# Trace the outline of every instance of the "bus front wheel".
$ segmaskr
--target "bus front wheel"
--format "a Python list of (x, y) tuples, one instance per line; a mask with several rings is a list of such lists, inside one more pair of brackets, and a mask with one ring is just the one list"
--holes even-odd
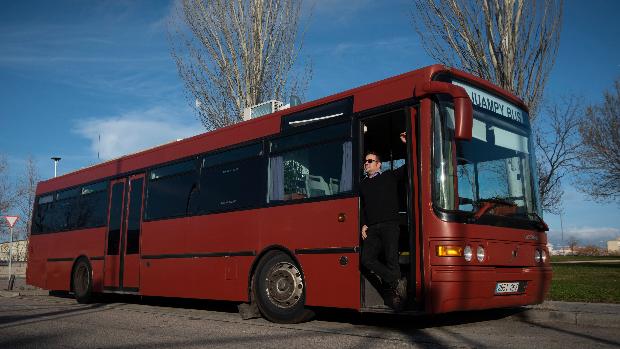
[(92, 269), (89, 262), (86, 259), (82, 258), (76, 264), (73, 271), (72, 280), (73, 289), (74, 295), (78, 303), (83, 303), (81, 304), (89, 303), (93, 300), (92, 287)]
[(259, 309), (265, 318), (271, 321), (279, 323), (296, 323), (304, 321), (308, 318), (309, 314), (304, 308), (305, 300), (305, 285), (301, 271), (291, 258), (283, 252), (277, 251), (273, 251), (268, 253), (260, 260), (254, 275), (253, 284), (253, 294)]

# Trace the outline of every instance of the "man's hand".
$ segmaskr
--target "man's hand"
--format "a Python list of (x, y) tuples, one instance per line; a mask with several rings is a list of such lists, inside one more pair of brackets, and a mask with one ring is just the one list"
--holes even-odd
[(400, 138), (403, 144), (404, 142), (406, 145), (406, 132), (402, 132), (401, 134), (400, 132)]
[(361, 233), (363, 241), (364, 240), (367, 238), (367, 231), (368, 227), (367, 225), (363, 225), (362, 228)]

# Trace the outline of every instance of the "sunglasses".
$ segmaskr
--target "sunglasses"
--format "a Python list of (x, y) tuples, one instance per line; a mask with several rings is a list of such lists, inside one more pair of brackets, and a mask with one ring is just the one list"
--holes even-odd
[(365, 160), (364, 162), (368, 164), (370, 164), (374, 162), (378, 162), (377, 160), (371, 159), (365, 159)]

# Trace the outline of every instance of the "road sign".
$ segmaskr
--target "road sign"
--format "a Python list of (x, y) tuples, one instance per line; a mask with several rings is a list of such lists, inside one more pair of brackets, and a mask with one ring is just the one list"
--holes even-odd
[(12, 228), (18, 219), (20, 217), (16, 216), (5, 216), (5, 217), (9, 224), (9, 227)]

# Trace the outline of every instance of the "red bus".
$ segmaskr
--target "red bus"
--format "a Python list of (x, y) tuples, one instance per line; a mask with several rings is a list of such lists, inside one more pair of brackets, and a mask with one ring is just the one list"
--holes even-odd
[[(527, 109), (519, 98), (472, 75), (437, 64), (250, 120), (82, 169), (38, 184), (29, 252), (27, 283), (46, 289), (72, 291), (79, 302), (88, 302), (98, 292), (235, 301), (254, 304), (267, 319), (278, 322), (298, 322), (304, 317), (305, 307), (317, 306), (355, 309), (362, 312), (390, 312), (371, 274), (360, 269), (360, 200), (358, 190), (365, 151), (372, 149), (381, 155), (385, 169), (406, 166), (407, 179), (400, 187), (400, 225), (399, 260), (402, 274), (407, 276), (409, 294), (405, 312), (439, 313), (465, 310), (520, 306), (542, 302), (551, 280), (545, 223), (540, 216), (535, 160)], [(406, 145), (399, 140), (400, 132), (407, 132)]]

